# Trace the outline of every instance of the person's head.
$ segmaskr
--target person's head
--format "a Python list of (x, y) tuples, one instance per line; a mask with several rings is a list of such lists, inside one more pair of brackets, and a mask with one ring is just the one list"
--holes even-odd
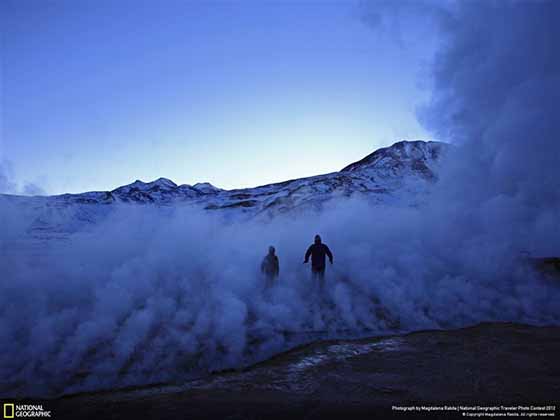
[(320, 235), (316, 234), (318, 235), (315, 235), (314, 242), (317, 244), (321, 243), (321, 239)]
[(275, 250), (274, 246), (269, 246), (269, 249), (268, 250), (270, 255), (274, 255), (275, 254)]

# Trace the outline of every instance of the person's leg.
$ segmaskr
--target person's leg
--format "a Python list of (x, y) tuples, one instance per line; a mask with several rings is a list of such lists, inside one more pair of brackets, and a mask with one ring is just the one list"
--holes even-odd
[(324, 281), (325, 269), (323, 266), (323, 268), (317, 271), (317, 278), (319, 282), (319, 286), (321, 291), (325, 290), (324, 289)]
[(312, 267), (312, 279), (313, 289), (315, 294), (320, 293), (321, 289), (320, 286), (320, 271), (316, 267)]
[(312, 278), (315, 289), (319, 292), (322, 292), (323, 288), (324, 278), (324, 271), (325, 271), (324, 267), (312, 267)]

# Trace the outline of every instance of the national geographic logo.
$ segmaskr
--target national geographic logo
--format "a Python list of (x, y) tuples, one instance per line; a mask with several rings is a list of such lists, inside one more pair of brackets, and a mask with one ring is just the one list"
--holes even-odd
[(37, 405), (29, 404), (25, 404), (3, 403), (3, 416), (5, 419), (22, 418), (51, 418), (51, 411), (43, 408), (42, 404)]

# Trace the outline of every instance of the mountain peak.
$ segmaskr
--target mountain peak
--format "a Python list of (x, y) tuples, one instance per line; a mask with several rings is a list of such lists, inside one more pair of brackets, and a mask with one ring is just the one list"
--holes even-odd
[(216, 187), (210, 183), (208, 182), (204, 182), (200, 183), (196, 183), (191, 187), (205, 194), (214, 193), (216, 193), (223, 190), (221, 189)]
[(433, 161), (437, 160), (442, 150), (449, 145), (441, 142), (416, 140), (412, 141), (403, 140), (388, 147), (378, 149), (373, 152), (362, 159), (343, 168), (340, 172), (349, 172), (366, 169), (393, 168), (400, 167), (404, 164), (411, 164), (413, 168), (418, 167), (423, 167), (427, 161)]
[(173, 189), (178, 186), (172, 181), (166, 178), (161, 177), (153, 181), (146, 183), (138, 179), (132, 183), (115, 189), (111, 192), (118, 193), (127, 193), (132, 190), (145, 191), (156, 189), (165, 190)]
[(177, 187), (177, 184), (176, 184), (172, 181), (166, 178), (162, 177), (161, 177), (156, 180), (148, 184), (151, 185), (157, 185), (161, 187), (168, 187), (173, 188)]

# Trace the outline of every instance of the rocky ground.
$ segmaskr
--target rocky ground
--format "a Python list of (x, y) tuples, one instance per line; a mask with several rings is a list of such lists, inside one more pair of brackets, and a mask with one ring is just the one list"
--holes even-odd
[(163, 419), (194, 419), (213, 418), (236, 419), (277, 419), (370, 418), (410, 418), (422, 413), (425, 418), (459, 418), (463, 413), (454, 411), (410, 412), (397, 411), (391, 406), (440, 406), (449, 405), (486, 406), (515, 405), (534, 406), (553, 405), (560, 400), (560, 327), (534, 327), (515, 324), (482, 324), (477, 326), (453, 331), (426, 331), (400, 336), (354, 340), (319, 342), (298, 348), (241, 371), (223, 372), (179, 386), (163, 386), (121, 391), (79, 395), (43, 402), (44, 408), (52, 411), (53, 418), (119, 419), (124, 418)]

